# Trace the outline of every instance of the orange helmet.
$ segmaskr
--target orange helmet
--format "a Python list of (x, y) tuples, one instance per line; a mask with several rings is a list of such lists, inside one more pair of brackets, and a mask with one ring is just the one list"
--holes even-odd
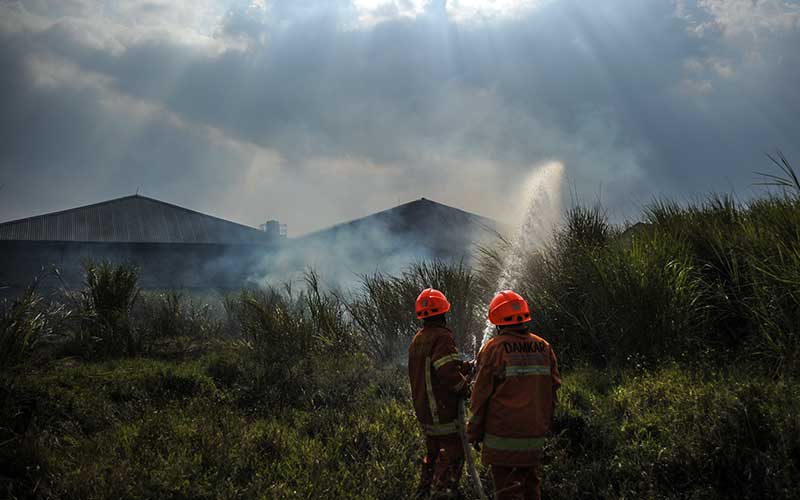
[(427, 288), (421, 292), (416, 301), (415, 307), (417, 318), (425, 318), (443, 314), (450, 310), (450, 304), (445, 296), (441, 291), (431, 288)]
[(529, 307), (524, 298), (515, 292), (510, 290), (506, 290), (497, 293), (491, 302), (489, 307), (488, 318), (491, 323), (497, 326), (511, 325), (529, 321), (531, 318)]

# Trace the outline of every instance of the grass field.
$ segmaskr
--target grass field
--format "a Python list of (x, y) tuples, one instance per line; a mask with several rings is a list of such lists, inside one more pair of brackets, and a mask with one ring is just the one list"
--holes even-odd
[[(417, 263), (400, 276), (366, 275), (357, 290), (330, 290), (321, 285), (325, 278), (309, 272), (305, 283), (254, 290), (212, 299), (138, 290), (136, 269), (107, 263), (87, 264), (85, 289), (45, 298), (34, 287), (15, 301), (4, 304), (0, 325), (0, 492), (6, 498), (405, 498), (414, 490), (422, 441), (409, 399), (403, 352), (416, 327), (412, 308), (417, 292), (428, 285), (443, 289), (454, 305), (450, 319), (460, 346), (468, 352), (483, 328), (482, 310), (501, 269), (503, 245), (485, 251), (477, 268), (439, 262)], [(529, 255), (519, 288), (535, 308), (533, 328), (555, 346), (564, 374), (553, 434), (545, 449), (543, 492), (549, 499), (799, 499), (800, 493), (800, 199), (792, 191), (742, 204), (723, 196), (685, 207), (666, 202), (651, 205), (632, 229), (609, 225), (599, 210), (574, 208), (549, 245)]]

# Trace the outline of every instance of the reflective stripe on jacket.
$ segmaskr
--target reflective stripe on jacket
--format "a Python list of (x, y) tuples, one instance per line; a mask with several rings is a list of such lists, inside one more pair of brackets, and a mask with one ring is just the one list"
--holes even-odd
[(422, 425), (423, 431), (428, 435), (444, 435), (457, 433), (456, 423), (459, 395), (466, 391), (467, 381), (461, 372), (462, 362), (458, 353), (452, 332), (445, 327), (427, 326), (417, 332), (409, 347), (409, 358), (408, 367), (413, 401), (417, 419)]
[(550, 431), (555, 403), (555, 394), (561, 382), (556, 357), (549, 344), (543, 339), (523, 329), (507, 329), (486, 343), (478, 355), (476, 376), (471, 398), (472, 416), (467, 424), (470, 441), (483, 441), (483, 462), (487, 464), (518, 466), (533, 465), (544, 443), (544, 438)]

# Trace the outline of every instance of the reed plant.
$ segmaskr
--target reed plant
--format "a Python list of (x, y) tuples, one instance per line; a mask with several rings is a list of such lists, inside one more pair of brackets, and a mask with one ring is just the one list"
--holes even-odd
[(233, 335), (239, 335), (247, 353), (244, 359), (254, 390), (267, 399), (279, 405), (294, 404), (312, 396), (314, 381), (322, 373), (323, 378), (332, 379), (337, 370), (356, 376), (355, 370), (345, 370), (349, 360), (357, 358), (366, 366), (370, 364), (361, 355), (361, 339), (347, 317), (347, 308), (336, 293), (322, 290), (318, 274), (309, 271), (305, 278), (305, 288), (298, 292), (287, 283), (283, 288), (250, 289), (226, 298), (225, 305)]
[(79, 348), (105, 355), (138, 354), (142, 349), (142, 342), (136, 327), (131, 320), (131, 312), (140, 295), (138, 284), (138, 268), (132, 265), (122, 264), (116, 265), (108, 261), (86, 261), (84, 265), (85, 281), (84, 289), (80, 293), (80, 314), (81, 324), (75, 338)]
[[(800, 196), (788, 192), (763, 196), (746, 203), (729, 196), (712, 196), (704, 201), (684, 205), (664, 200), (653, 202), (644, 211), (644, 221), (628, 228), (611, 226), (600, 208), (574, 207), (550, 242), (528, 254), (518, 273), (518, 288), (534, 307), (533, 328), (558, 346), (567, 364), (581, 360), (599, 366), (628, 363), (653, 365), (663, 361), (700, 359), (718, 364), (745, 362), (776, 374), (798, 370), (800, 310)], [(501, 272), (509, 242), (501, 242), (497, 248), (483, 250), (478, 273), (480, 286), (489, 288)]]
[(222, 337), (224, 323), (222, 317), (224, 312), (207, 300), (196, 300), (179, 291), (142, 292), (131, 314), (132, 320), (137, 327), (143, 353), (150, 353), (157, 349), (171, 349), (177, 353), (184, 352), (202, 342)]
[(361, 276), (361, 290), (346, 303), (349, 314), (364, 339), (365, 349), (378, 359), (388, 361), (405, 356), (407, 347), (420, 324), (414, 310), (416, 298), (422, 290), (432, 287), (444, 292), (451, 304), (451, 309), (447, 314), (449, 328), (453, 330), (460, 351), (473, 354), (479, 340), (482, 326), (481, 309), (483, 302), (476, 276), (463, 262), (430, 261), (426, 262), (416, 262), (398, 276), (392, 276), (379, 273)]
[(0, 370), (8, 369), (28, 362), (41, 343), (49, 338), (60, 336), (63, 326), (69, 319), (72, 312), (69, 308), (62, 304), (51, 302), (38, 292), (37, 287), (38, 279), (20, 295), (12, 300), (5, 300), (0, 306)]

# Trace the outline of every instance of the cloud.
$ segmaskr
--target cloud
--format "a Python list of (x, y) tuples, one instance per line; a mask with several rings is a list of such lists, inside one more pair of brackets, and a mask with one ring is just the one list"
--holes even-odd
[(710, 94), (713, 90), (713, 85), (710, 81), (706, 80), (695, 80), (687, 79), (680, 83), (683, 88), (688, 94), (701, 95)]
[(658, 195), (686, 197), (713, 190), (749, 190), (753, 171), (763, 168), (762, 152), (779, 146), (796, 157), (800, 92), (792, 82), (800, 81), (796, 6), (787, 2), (661, 2), (654, 0), (613, 0), (589, 3), (572, 0), (475, 2), (302, 0), (100, 1), (35, 0), (0, 4), (0, 78), (0, 183), (7, 185), (0, 199), (0, 219), (9, 219), (131, 193), (141, 185), (146, 194), (253, 225), (273, 217), (281, 219), (295, 235), (423, 196), (500, 219), (514, 201), (513, 189), (538, 163), (560, 160), (583, 200), (601, 197), (617, 217), (635, 214), (640, 203)]
[(733, 75), (734, 71), (732, 67), (730, 62), (723, 60), (714, 58), (710, 58), (708, 62), (716, 73), (721, 77), (725, 78), (729, 78)]
[(790, 0), (699, 0), (698, 5), (712, 17), (714, 27), (727, 36), (738, 36), (744, 34), (757, 36), (759, 31), (792, 31), (800, 28), (800, 5)]

